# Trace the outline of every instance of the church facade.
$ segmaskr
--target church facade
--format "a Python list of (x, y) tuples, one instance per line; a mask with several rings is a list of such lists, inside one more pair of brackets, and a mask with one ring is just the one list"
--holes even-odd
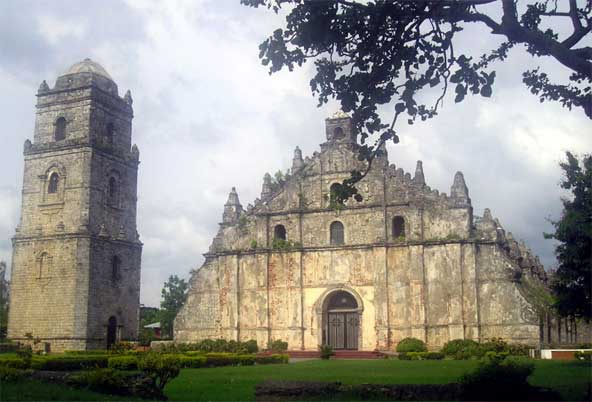
[(542, 310), (536, 296), (544, 286), (545, 274), (543, 267), (523, 243), (516, 242), (486, 210), (481, 218), (474, 216), (468, 189), (461, 172), (455, 173), (449, 195), (426, 186), (422, 163), (418, 162), (413, 176), (389, 163), (386, 150), (375, 160), (369, 172), (357, 186), (364, 200), (336, 204), (331, 195), (331, 186), (349, 177), (352, 170), (366, 167), (357, 160), (356, 137), (348, 115), (339, 114), (326, 120), (326, 140), (320, 151), (304, 159), (299, 148), (295, 150), (291, 174), (284, 182), (276, 182), (267, 174), (264, 179), (261, 198), (244, 210), (233, 187), (224, 208), (223, 220), (201, 267), (192, 273), (187, 301), (175, 320), (174, 331), (175, 342), (190, 342), (208, 338), (219, 338), (241, 340), (256, 339), (260, 347), (275, 339), (287, 340), (290, 350), (317, 350), (319, 344), (330, 344), (336, 349), (371, 350), (393, 350), (402, 338), (415, 337), (424, 340), (430, 348), (438, 348), (450, 339), (473, 339), (478, 341), (500, 336), (508, 341), (538, 345), (542, 335)]
[(140, 290), (140, 265), (142, 245), (136, 230), (136, 197), (139, 150), (132, 142), (132, 99), (129, 90), (123, 97), (119, 96), (117, 85), (99, 64), (87, 59), (76, 64), (58, 78), (52, 89), (44, 80), (38, 91), (34, 141), (25, 141), (24, 152), (25, 163), (23, 182), (21, 217), (13, 241), (13, 249), (8, 338), (15, 341), (42, 346), (48, 351), (105, 348), (120, 340), (137, 338)]

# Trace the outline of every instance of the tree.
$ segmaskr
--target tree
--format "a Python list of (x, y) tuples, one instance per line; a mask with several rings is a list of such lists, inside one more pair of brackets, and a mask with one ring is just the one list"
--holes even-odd
[(0, 261), (0, 339), (5, 339), (7, 332), (8, 314), (9, 302), (9, 284), (5, 278), (6, 268), (6, 264), (4, 261)]
[(179, 279), (177, 275), (172, 275), (164, 285), (161, 294), (161, 329), (164, 336), (172, 337), (173, 333), (173, 323), (176, 316), (187, 298), (188, 284), (184, 279)]
[(560, 220), (553, 222), (555, 229), (554, 234), (545, 234), (545, 238), (556, 239), (559, 243), (555, 250), (559, 265), (552, 279), (552, 288), (557, 298), (555, 305), (560, 314), (590, 320), (592, 313), (592, 197), (592, 155), (585, 155), (582, 159), (582, 164), (572, 153), (566, 152), (567, 162), (559, 163), (565, 175), (561, 183), (561, 187), (571, 192), (572, 197), (562, 199), (563, 211)]
[[(290, 71), (310, 60), (315, 60), (316, 74), (309, 83), (321, 106), (331, 98), (339, 101), (343, 111), (352, 114), (352, 121), (360, 136), (359, 157), (368, 162), (367, 171), (353, 176), (337, 190), (340, 199), (357, 195), (353, 185), (367, 174), (374, 158), (385, 141), (399, 142), (394, 124), (406, 115), (408, 124), (436, 116), (450, 85), (454, 86), (455, 102), (462, 102), (468, 94), (491, 97), (496, 75), (491, 66), (493, 62), (507, 60), (509, 49), (522, 44), (533, 57), (548, 56), (571, 72), (568, 83), (553, 83), (547, 73), (538, 69), (523, 71), (523, 82), (542, 102), (548, 100), (557, 101), (567, 108), (580, 108), (592, 119), (592, 47), (579, 45), (592, 29), (592, 0), (544, 0), (518, 3), (514, 0), (380, 0), (363, 2), (352, 0), (317, 1), (303, 0), (240, 0), (243, 4), (254, 7), (264, 6), (277, 12), (285, 5), (288, 9), (285, 28), (276, 29), (260, 46), (259, 56), (272, 74), (287, 67)], [(468, 56), (470, 49), (459, 49), (457, 34), (470, 24), (480, 24), (491, 30), (491, 34), (502, 39), (500, 45), (476, 59)], [(386, 123), (381, 120), (377, 108), (382, 105), (390, 105), (393, 117)], [(571, 24), (571, 32), (560, 39), (562, 21)], [(376, 139), (373, 144), (366, 144), (370, 136)]]

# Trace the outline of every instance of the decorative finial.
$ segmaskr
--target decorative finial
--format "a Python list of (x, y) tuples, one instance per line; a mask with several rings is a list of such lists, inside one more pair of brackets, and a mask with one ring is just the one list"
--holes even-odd
[(24, 143), (24, 151), (27, 152), (31, 150), (32, 146), (32, 144), (30, 140), (28, 139), (26, 139)]
[(417, 160), (415, 175), (413, 179), (414, 184), (418, 185), (419, 186), (424, 186), (425, 184), (425, 179), (423, 171), (422, 162), (420, 159), (418, 162)]
[(261, 195), (261, 199), (263, 200), (268, 197), (271, 193), (272, 192), (271, 183), (272, 181), (271, 176), (268, 172), (264, 175), (263, 182)]
[(456, 204), (461, 205), (466, 205), (471, 203), (469, 196), (468, 188), (465, 183), (463, 173), (459, 171), (455, 175), (453, 184), (451, 188), (451, 198), (453, 198)]
[(299, 170), (304, 166), (304, 162), (302, 156), (302, 152), (298, 146), (295, 147), (292, 168), (292, 174), (296, 173)]
[(120, 227), (117, 238), (119, 240), (127, 240), (127, 235), (125, 229), (123, 225), (120, 225)]
[(240, 203), (238, 195), (235, 187), (232, 187), (228, 197), (227, 201), (224, 206), (223, 223), (230, 224), (237, 222), (240, 216), (243, 211), (242, 205)]
[(98, 235), (100, 237), (105, 238), (109, 237), (109, 235), (106, 229), (106, 227), (104, 223), (100, 225), (100, 227)]
[(135, 160), (139, 160), (139, 149), (137, 145), (135, 144), (134, 143), (131, 149), (132, 156), (134, 159)]
[(131, 106), (133, 103), (133, 99), (131, 93), (132, 92), (128, 89), (124, 96), (124, 101)]
[(483, 220), (493, 221), (493, 216), (492, 218), (491, 212), (489, 208), (485, 208), (484, 211), (483, 216)]
[(43, 80), (39, 87), (38, 92), (39, 93), (41, 93), (48, 92), (50, 89), (48, 85), (45, 80)]

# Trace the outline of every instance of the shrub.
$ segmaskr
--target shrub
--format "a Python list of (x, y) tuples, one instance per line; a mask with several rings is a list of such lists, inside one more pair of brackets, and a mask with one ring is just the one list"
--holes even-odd
[(409, 354), (405, 352), (402, 352), (398, 354), (398, 359), (401, 360), (412, 360), (411, 356), (409, 356)]
[(424, 352), (424, 354), (422, 358), (426, 360), (440, 360), (444, 359), (445, 355), (443, 353), (439, 352)]
[(234, 365), (239, 365), (239, 360), (238, 355), (234, 354), (226, 353), (209, 353), (205, 355), (206, 359), (206, 366), (210, 367), (214, 367)]
[(26, 361), (19, 357), (0, 357), (0, 367), (3, 367), (15, 369), (26, 369), (30, 367), (30, 361), (28, 364)]
[(322, 358), (320, 359), (327, 360), (332, 356), (335, 354), (332, 346), (325, 344), (321, 345), (319, 345), (319, 349), (321, 357)]
[(279, 353), (286, 352), (288, 348), (288, 343), (281, 340), (273, 340), (268, 343), (268, 348), (267, 346), (268, 351), (270, 351), (274, 353)]
[(479, 343), (473, 340), (467, 339), (456, 339), (448, 342), (442, 347), (441, 352), (445, 354), (446, 356), (450, 356), (457, 360), (463, 360), (472, 358), (480, 355), (480, 348)]
[(16, 351), (17, 356), (22, 359), (25, 363), (26, 367), (27, 368), (31, 367), (31, 362), (33, 353), (32, 350), (31, 346), (28, 345), (21, 348)]
[(245, 342), (244, 343), (247, 353), (257, 353), (259, 350), (258, 345), (256, 340), (252, 340), (252, 339)]
[(592, 361), (592, 351), (587, 351), (579, 352), (581, 351), (577, 351), (574, 353), (574, 357), (578, 360), (588, 361)]
[[(529, 389), (527, 379), (532, 373), (534, 369), (534, 364), (530, 361), (526, 359), (517, 357), (509, 357), (507, 358), (489, 358), (481, 361), (477, 369), (470, 373), (464, 375), (461, 379), (461, 384), (463, 388), (463, 399), (474, 400), (512, 400), (521, 399), (522, 391)], [(499, 352), (494, 356), (500, 356)]]
[(32, 360), (31, 367), (37, 370), (64, 371), (69, 371), (90, 369), (99, 368), (106, 368), (108, 363), (108, 356), (95, 355), (93, 356), (69, 356), (64, 355), (60, 356), (50, 356), (36, 357)]
[(255, 359), (256, 364), (283, 364), (288, 363), (290, 357), (286, 354), (271, 354), (273, 355), (268, 355), (256, 356)]
[(397, 346), (396, 351), (401, 353), (414, 352), (424, 352), (428, 350), (425, 344), (422, 340), (415, 338), (404, 338), (399, 342)]
[(204, 356), (183, 356), (183, 355), (178, 357), (180, 366), (182, 368), (197, 368), (204, 367), (206, 364), (206, 357)]
[(16, 382), (25, 377), (31, 374), (31, 370), (26, 370), (10, 367), (4, 366), (0, 366), (0, 384), (3, 382)]
[(136, 344), (132, 342), (121, 341), (116, 343), (112, 344), (109, 350), (113, 353), (119, 354), (120, 353), (124, 353), (128, 351), (133, 351), (135, 350), (135, 346)]
[(111, 350), (101, 349), (97, 349), (95, 350), (73, 350), (65, 351), (64, 354), (66, 355), (77, 356), (98, 355), (107, 355), (111, 353)]
[(161, 393), (168, 382), (178, 376), (180, 369), (179, 359), (169, 356), (151, 352), (145, 354), (138, 362), (138, 367), (150, 380), (153, 386)]
[(123, 370), (137, 370), (138, 366), (138, 358), (135, 356), (116, 356), (108, 358), (108, 367), (112, 369)]
[(114, 394), (118, 394), (122, 395), (127, 393), (126, 381), (122, 373), (110, 368), (101, 368), (99, 369), (91, 370), (70, 376), (67, 380), (69, 384), (104, 393)]

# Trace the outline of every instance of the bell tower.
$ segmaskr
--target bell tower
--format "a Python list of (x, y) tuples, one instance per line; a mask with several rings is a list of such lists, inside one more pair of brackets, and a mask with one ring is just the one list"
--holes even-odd
[(55, 85), (52, 89), (43, 81), (37, 94), (36, 119), (33, 143), (26, 139), (24, 147), (25, 164), (23, 182), (21, 216), (13, 241), (12, 280), (8, 333), (10, 339), (22, 342), (40, 340), (35, 343), (53, 351), (105, 348), (118, 341), (136, 339), (138, 331), (140, 284), (141, 243), (136, 228), (137, 176), (139, 153), (137, 146), (131, 143), (133, 110), (130, 91), (120, 98), (117, 85), (103, 67), (89, 59), (85, 59), (57, 78)]

